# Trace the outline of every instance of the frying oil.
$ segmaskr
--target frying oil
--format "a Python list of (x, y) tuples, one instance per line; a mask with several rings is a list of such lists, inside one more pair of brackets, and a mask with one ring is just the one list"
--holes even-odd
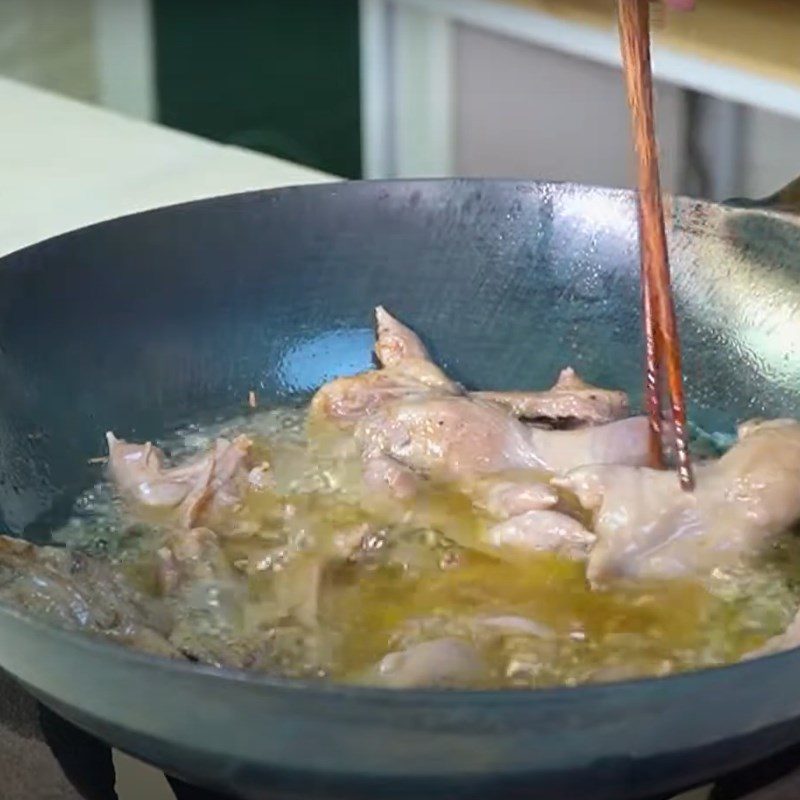
[[(193, 656), (214, 663), (239, 663), (231, 654), (243, 653), (240, 665), (285, 675), (357, 681), (386, 654), (429, 639), (451, 636), (467, 640), (479, 649), (489, 670), (472, 686), (534, 687), (664, 674), (731, 662), (787, 626), (800, 599), (800, 547), (797, 536), (787, 535), (757, 565), (696, 580), (624, 583), (600, 591), (589, 588), (582, 563), (550, 555), (491, 549), (481, 543), (480, 533), (490, 522), (456, 486), (428, 484), (410, 503), (380, 499), (362, 488), (359, 459), (347, 439), (319, 429), (307, 436), (305, 408), (278, 408), (179, 431), (161, 446), (177, 460), (207, 449), (218, 435), (248, 434), (271, 479), (265, 488), (249, 493), (244, 503), (216, 530), (225, 563), (214, 589), (185, 593), (169, 602), (192, 606), (177, 610), (183, 640), (194, 644)], [(141, 590), (156, 597), (160, 591), (152, 557), (168, 532), (164, 520), (135, 521), (102, 480), (79, 500), (73, 517), (58, 537), (72, 545), (114, 559)]]

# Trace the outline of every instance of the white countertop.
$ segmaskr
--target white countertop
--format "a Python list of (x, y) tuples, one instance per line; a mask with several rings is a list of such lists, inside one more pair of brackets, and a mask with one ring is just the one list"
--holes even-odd
[(5, 79), (0, 79), (0, 106), (3, 120), (0, 130), (0, 256), (50, 236), (110, 218), (145, 209), (215, 195), (263, 188), (329, 181), (333, 177), (279, 159), (223, 145), (154, 124), (128, 119), (107, 111)]
[[(0, 256), (45, 238), (106, 219), (145, 209), (219, 194), (333, 180), (330, 176), (271, 157), (215, 143), (149, 123), (143, 123), (5, 79), (0, 79), (0, 106), (3, 112), (0, 127)], [(116, 752), (117, 791), (122, 799), (173, 797), (160, 773)], [(59, 797), (75, 797), (41, 743), (22, 741), (27, 755), (38, 746), (44, 754), (28, 760), (49, 771), (46, 776), (34, 776), (22, 769), (24, 781), (48, 785), (47, 780), (63, 787)], [(0, 718), (0, 740), (14, 758), (14, 735)]]

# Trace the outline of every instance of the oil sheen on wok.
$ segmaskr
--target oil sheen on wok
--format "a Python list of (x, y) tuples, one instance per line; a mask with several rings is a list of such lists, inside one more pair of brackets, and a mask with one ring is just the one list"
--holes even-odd
[(800, 425), (792, 421), (752, 421), (742, 426), (724, 456), (720, 441), (702, 435), (694, 444), (699, 461), (695, 495), (680, 492), (674, 474), (647, 469), (647, 422), (630, 414), (623, 393), (590, 386), (566, 369), (552, 389), (509, 393), (465, 391), (434, 365), (417, 336), (382, 309), (377, 309), (376, 370), (326, 383), (306, 407), (254, 409), (226, 421), (182, 430), (156, 448), (109, 437), (108, 475), (79, 500), (73, 518), (56, 536), (66, 548), (40, 548), (10, 539), (0, 540), (0, 599), (75, 628), (168, 657), (284, 675), (391, 686), (537, 687), (649, 676), (727, 663), (794, 646), (800, 640), (798, 572), (800, 550), (792, 528), (800, 514)]

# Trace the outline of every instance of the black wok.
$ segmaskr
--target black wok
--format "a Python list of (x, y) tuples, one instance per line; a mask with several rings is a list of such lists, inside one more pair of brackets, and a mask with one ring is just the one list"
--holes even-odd
[[(371, 308), (380, 301), (423, 334), (449, 372), (469, 385), (503, 388), (544, 385), (568, 362), (601, 383), (621, 386), (639, 397), (641, 356), (635, 208), (630, 193), (567, 185), (480, 181), (423, 181), (330, 185), (243, 194), (137, 214), (49, 240), (0, 261), (0, 514), (5, 529), (41, 541), (67, 512), (75, 495), (97, 478), (87, 460), (101, 452), (105, 429), (140, 438), (160, 436), (180, 422), (240, 407), (250, 388), (275, 401), (310, 391), (323, 380), (370, 365)], [(188, 780), (236, 792), (244, 797), (546, 798), (621, 800), (680, 789), (800, 741), (800, 651), (732, 667), (655, 680), (538, 691), (476, 692), (390, 691), (305, 684), (163, 661), (50, 627), (0, 607), (0, 664), (63, 716), (121, 748)], [(788, 213), (681, 200), (674, 203), (671, 247), (692, 418), (708, 429), (729, 430), (738, 417), (800, 413), (800, 223)]]

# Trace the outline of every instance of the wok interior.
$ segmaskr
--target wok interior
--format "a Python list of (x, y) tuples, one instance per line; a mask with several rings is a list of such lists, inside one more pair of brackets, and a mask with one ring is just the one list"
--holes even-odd
[[(118, 220), (41, 244), (6, 258), (0, 274), (0, 513), (4, 528), (40, 540), (67, 515), (76, 495), (97, 477), (87, 460), (97, 455), (106, 428), (139, 439), (161, 436), (181, 422), (240, 408), (252, 387), (266, 403), (309, 391), (328, 377), (368, 367), (372, 306), (381, 301), (422, 333), (442, 366), (469, 386), (518, 387), (550, 384), (558, 368), (569, 362), (595, 382), (626, 389), (638, 403), (641, 359), (634, 205), (630, 194), (568, 185), (471, 181), (433, 181), (310, 187), (221, 198)], [(570, 690), (479, 695), (468, 705), (462, 695), (380, 694), (289, 688), (165, 663), (156, 681), (152, 662), (126, 650), (104, 647), (3, 614), (3, 666), (70, 718), (121, 747), (181, 775), (237, 788), (244, 797), (260, 796), (260, 786), (328, 796), (381, 796), (406, 789), (414, 796), (438, 796), (447, 788), (499, 797), (538, 789), (552, 796), (618, 799), (690, 785), (797, 741), (796, 654), (668, 679)], [(708, 430), (731, 428), (737, 417), (797, 415), (800, 365), (797, 304), (800, 230), (792, 218), (681, 201), (675, 204), (671, 249), (692, 418)], [(430, 786), (414, 779), (437, 775)]]
[[(422, 333), (445, 370), (468, 386), (508, 388), (548, 385), (566, 362), (597, 383), (624, 388), (640, 402), (641, 346), (635, 208), (629, 193), (570, 185), (472, 181), (423, 181), (325, 186), (240, 195), (136, 215), (63, 236), (8, 257), (0, 276), (0, 510), (4, 529), (41, 541), (67, 513), (74, 498), (96, 475), (87, 461), (98, 454), (106, 428), (137, 439), (157, 437), (186, 419), (210, 418), (242, 406), (253, 387), (266, 403), (308, 393), (326, 379), (370, 366), (371, 308), (380, 301)], [(796, 414), (800, 380), (800, 316), (797, 311), (800, 229), (791, 218), (683, 201), (675, 203), (671, 248), (691, 418), (709, 430), (723, 430), (745, 416)]]

